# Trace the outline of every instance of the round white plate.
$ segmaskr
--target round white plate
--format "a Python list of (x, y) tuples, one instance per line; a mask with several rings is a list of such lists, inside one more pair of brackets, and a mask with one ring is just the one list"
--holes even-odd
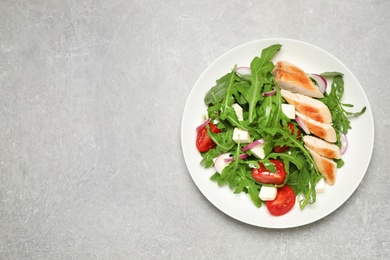
[[(192, 178), (199, 189), (209, 201), (221, 211), (233, 218), (251, 225), (268, 228), (286, 228), (295, 227), (311, 223), (324, 217), (336, 210), (350, 197), (357, 188), (366, 173), (372, 154), (374, 138), (374, 127), (372, 113), (369, 103), (361, 85), (351, 71), (336, 58), (327, 52), (313, 45), (296, 40), (286, 39), (264, 39), (250, 42), (239, 46), (229, 51), (220, 57), (205, 70), (194, 85), (186, 103), (182, 117), (181, 134), (182, 149), (187, 167)], [(281, 44), (283, 48), (274, 56), (273, 61), (283, 60), (288, 61), (300, 67), (308, 73), (318, 73), (336, 71), (344, 73), (345, 90), (342, 102), (355, 105), (350, 111), (360, 111), (361, 107), (367, 106), (366, 112), (359, 117), (351, 119), (352, 130), (348, 132), (349, 147), (343, 158), (345, 165), (337, 173), (335, 186), (327, 186), (325, 192), (317, 194), (317, 200), (315, 204), (307, 206), (301, 211), (297, 202), (291, 211), (282, 216), (276, 217), (271, 215), (264, 204), (259, 208), (255, 207), (247, 194), (235, 194), (226, 186), (220, 187), (208, 178), (216, 172), (213, 167), (206, 169), (200, 165), (201, 157), (195, 146), (196, 134), (196, 127), (201, 123), (207, 108), (203, 101), (206, 92), (214, 85), (216, 80), (230, 71), (235, 66), (248, 66), (253, 58), (261, 55), (261, 50), (273, 44)]]

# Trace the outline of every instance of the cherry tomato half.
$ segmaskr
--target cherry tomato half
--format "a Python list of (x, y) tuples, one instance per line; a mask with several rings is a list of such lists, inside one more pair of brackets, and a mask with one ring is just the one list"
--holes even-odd
[[(196, 145), (197, 149), (201, 152), (206, 152), (215, 147), (216, 145), (213, 140), (209, 137), (206, 126), (205, 126), (198, 130), (196, 141)], [(208, 123), (209, 126), (211, 131), (214, 133), (220, 133), (221, 131), (218, 127), (211, 123)]]
[(282, 161), (275, 159), (270, 159), (270, 162), (274, 165), (276, 169), (276, 173), (273, 173), (266, 169), (266, 168), (263, 163), (259, 163), (260, 168), (254, 168), (252, 171), (252, 177), (257, 181), (264, 184), (273, 184), (278, 185), (283, 184), (286, 178), (286, 173), (284, 164)]
[[(278, 146), (280, 145), (276, 146), (275, 145), (274, 150), (275, 152), (280, 153), (284, 152), (290, 149), (290, 147), (285, 145), (286, 146)], [(293, 124), (289, 123), (288, 122), (288, 126), (289, 128), (291, 133), (294, 134), (295, 130), (295, 128)], [(297, 135), (298, 133), (298, 137), (300, 137), (301, 133), (299, 129), (296, 130), (298, 130)]]
[(290, 149), (290, 147), (285, 145), (283, 146), (278, 146), (280, 145), (274, 147), (274, 151), (277, 153), (282, 153)]
[(285, 214), (290, 211), (293, 207), (296, 201), (296, 196), (293, 190), (290, 186), (286, 185), (282, 186), (284, 187), (278, 188), (277, 194), (275, 199), (271, 201), (266, 201), (266, 205), (270, 213), (275, 216), (280, 216)]

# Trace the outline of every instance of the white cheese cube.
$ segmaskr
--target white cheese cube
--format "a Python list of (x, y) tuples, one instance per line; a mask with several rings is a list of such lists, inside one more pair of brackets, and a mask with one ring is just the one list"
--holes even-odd
[(239, 121), (243, 121), (243, 110), (241, 106), (239, 104), (235, 103), (231, 106), (234, 108), (236, 114)]
[(259, 197), (261, 200), (266, 201), (271, 201), (275, 199), (277, 194), (277, 188), (272, 186), (262, 186), (260, 190)]
[(260, 144), (251, 149), (250, 150), (255, 157), (260, 159), (264, 159), (265, 156), (264, 147), (265, 144)]
[(325, 191), (326, 184), (324, 178), (321, 178), (318, 182), (315, 187), (315, 189), (317, 193), (321, 193)]
[(250, 141), (250, 136), (248, 131), (237, 128), (234, 129), (234, 130), (232, 139), (237, 143), (249, 143)]
[(289, 119), (295, 119), (295, 106), (293, 105), (287, 104), (283, 104), (281, 105), (282, 111)]

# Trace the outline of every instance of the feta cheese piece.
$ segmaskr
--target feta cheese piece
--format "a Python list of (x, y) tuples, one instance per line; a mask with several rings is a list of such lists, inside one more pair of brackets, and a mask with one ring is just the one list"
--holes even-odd
[(232, 138), (236, 143), (240, 142), (241, 143), (249, 143), (250, 141), (250, 136), (248, 131), (237, 128), (235, 128), (233, 132), (233, 136)]
[(325, 191), (326, 184), (324, 178), (321, 178), (317, 183), (315, 187), (315, 189), (317, 193), (321, 193)]
[(235, 103), (231, 106), (234, 108), (236, 114), (239, 121), (243, 121), (243, 110), (241, 106), (239, 104)]
[(272, 186), (262, 186), (260, 190), (259, 197), (261, 200), (266, 201), (271, 201), (275, 199), (277, 194), (277, 188)]
[(281, 105), (282, 111), (289, 119), (295, 119), (295, 106), (290, 104), (283, 104)]
[(265, 155), (264, 146), (266, 144), (260, 144), (251, 149), (250, 150), (255, 157), (260, 159), (264, 159)]

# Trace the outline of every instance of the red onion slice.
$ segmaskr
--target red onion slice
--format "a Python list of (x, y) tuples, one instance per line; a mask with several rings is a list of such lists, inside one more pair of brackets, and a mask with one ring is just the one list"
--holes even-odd
[[(235, 158), (233, 157), (228, 157), (230, 158), (225, 158), (224, 161), (227, 162), (231, 162), (235, 160)], [(243, 154), (239, 155), (240, 160), (241, 159), (243, 159), (247, 158), (247, 154)]]
[(196, 131), (198, 131), (208, 124), (210, 122), (210, 118), (209, 118), (206, 120), (200, 125), (196, 128)]
[(325, 93), (327, 88), (327, 83), (326, 79), (322, 76), (318, 74), (309, 74), (309, 77), (313, 79), (316, 82), (320, 92), (323, 93)]
[(220, 174), (221, 174), (224, 168), (228, 166), (230, 162), (225, 162), (225, 160), (223, 159), (230, 158), (231, 153), (225, 153), (218, 156), (218, 157), (214, 159), (214, 167), (216, 171)]
[(345, 153), (348, 147), (348, 140), (345, 134), (341, 133), (340, 136), (340, 140), (341, 144), (340, 153), (343, 154)]
[(260, 139), (258, 140), (257, 140), (243, 147), (242, 150), (244, 152), (253, 148), (261, 144), (264, 144), (265, 140), (264, 142), (264, 139)]
[(273, 95), (277, 92), (276, 91), (274, 88), (273, 90), (268, 92), (262, 93), (262, 96), (266, 97), (269, 96)]
[(241, 77), (244, 76), (251, 76), (251, 71), (250, 67), (246, 66), (241, 66), (236, 68), (236, 73), (239, 74), (237, 75)]
[(234, 159), (234, 157), (229, 157), (231, 158), (226, 158), (225, 157), (224, 162), (232, 162)]
[(309, 130), (303, 121), (299, 116), (295, 116), (297, 117), (295, 119), (298, 124), (306, 134), (310, 134), (310, 131)]

